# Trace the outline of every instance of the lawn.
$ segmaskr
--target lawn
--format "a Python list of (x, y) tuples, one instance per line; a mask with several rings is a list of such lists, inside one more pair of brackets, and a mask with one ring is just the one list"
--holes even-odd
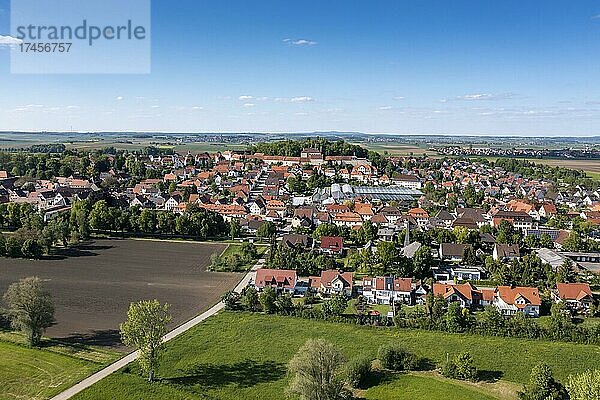
[(411, 374), (400, 374), (394, 379), (371, 388), (364, 392), (363, 397), (370, 400), (390, 399), (401, 400), (423, 400), (453, 398), (464, 400), (491, 400), (497, 398), (485, 392), (485, 389), (479, 389), (474, 385), (470, 386), (467, 384), (432, 376)]
[[(399, 343), (433, 363), (439, 363), (446, 359), (447, 355), (467, 350), (472, 354), (476, 364), (486, 375), (502, 379), (497, 383), (490, 383), (486, 390), (490, 396), (505, 399), (514, 397), (514, 387), (527, 381), (532, 367), (540, 361), (545, 361), (552, 367), (558, 379), (565, 380), (569, 374), (595, 368), (600, 364), (600, 348), (595, 346), (516, 339), (497, 338), (422, 331), (401, 330), (394, 328), (359, 327), (354, 325), (257, 314), (223, 312), (169, 343), (159, 371), (161, 382), (149, 385), (139, 376), (137, 366), (116, 373), (80, 394), (75, 399), (171, 399), (282, 399), (289, 378), (286, 373), (286, 363), (308, 338), (324, 338), (340, 346), (347, 358), (366, 353), (375, 356), (378, 346), (390, 342)], [(431, 398), (435, 398), (435, 390), (461, 392), (455, 398), (488, 398), (471, 391), (484, 390), (485, 386), (474, 389), (455, 381), (445, 381), (435, 376), (423, 375), (413, 379), (401, 375), (379, 383), (365, 392), (368, 399), (389, 399), (402, 398), (407, 387), (414, 392), (418, 388), (432, 391)], [(496, 385), (513, 387), (510, 393), (499, 396), (491, 393), (504, 393), (493, 389)]]
[[(242, 254), (241, 250), (242, 248), (242, 244), (237, 243), (233, 243), (228, 245), (226, 249), (220, 254), (223, 259), (232, 254)], [(258, 254), (258, 258), (252, 261), (243, 267), (243, 270), (248, 270), (252, 268), (258, 259), (259, 259), (269, 250), (270, 246), (266, 245), (262, 245), (258, 244), (256, 248)]]
[(2, 333), (0, 344), (0, 394), (0, 399), (47, 399), (80, 381), (120, 357), (120, 353), (80, 346), (71, 346), (47, 341), (41, 350), (3, 340), (7, 337), (21, 341), (22, 337), (16, 334), (10, 334)]

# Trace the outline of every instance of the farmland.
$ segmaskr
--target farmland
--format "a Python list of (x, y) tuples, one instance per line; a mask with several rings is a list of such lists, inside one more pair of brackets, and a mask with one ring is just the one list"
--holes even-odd
[(27, 276), (37, 276), (44, 280), (54, 299), (56, 310), (56, 324), (47, 330), (47, 336), (82, 343), (114, 346), (119, 344), (118, 326), (124, 319), (130, 302), (145, 299), (156, 299), (170, 304), (173, 317), (173, 325), (177, 325), (197, 315), (219, 300), (222, 293), (234, 287), (242, 275), (231, 273), (213, 273), (205, 271), (213, 252), (222, 252), (226, 246), (222, 244), (133, 240), (97, 240), (60, 252), (49, 259), (37, 260), (11, 259), (0, 259), (0, 292), (4, 292), (10, 283)]
[[(528, 380), (531, 369), (538, 362), (545, 361), (552, 367), (558, 379), (565, 380), (569, 374), (593, 368), (600, 362), (600, 349), (595, 346), (504, 338), (498, 338), (408, 330), (365, 327), (277, 316), (241, 313), (222, 312), (169, 343), (159, 371), (160, 382), (150, 386), (139, 376), (136, 364), (112, 375), (78, 395), (76, 399), (159, 399), (163, 398), (184, 399), (205, 398), (232, 399), (282, 399), (289, 378), (286, 373), (286, 362), (308, 338), (325, 338), (341, 347), (345, 355), (350, 358), (363, 353), (374, 355), (381, 344), (395, 342), (436, 364), (443, 361), (448, 353), (452, 354), (466, 350), (471, 352), (478, 368), (493, 379), (488, 383), (469, 384), (447, 380), (431, 373), (413, 373), (406, 375), (388, 375), (373, 383), (361, 396), (372, 399), (437, 398), (440, 393), (466, 399), (487, 398), (513, 399), (520, 385)], [(519, 362), (514, 361), (515, 354), (519, 354)], [(420, 397), (411, 397), (416, 391)]]

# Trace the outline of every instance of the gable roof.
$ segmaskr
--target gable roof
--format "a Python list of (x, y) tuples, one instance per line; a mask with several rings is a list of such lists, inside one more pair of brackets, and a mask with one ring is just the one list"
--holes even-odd
[(557, 292), (559, 297), (563, 300), (575, 300), (579, 301), (587, 297), (594, 298), (588, 283), (557, 283)]
[(292, 270), (261, 269), (258, 269), (256, 275), (255, 286), (261, 288), (267, 286), (275, 286), (279, 288), (289, 289), (293, 289), (296, 285), (297, 277), (296, 271)]
[(321, 272), (320, 282), (323, 287), (330, 288), (332, 284), (336, 279), (340, 279), (343, 283), (344, 287), (353, 288), (353, 273), (349, 272), (341, 272), (337, 270), (326, 270)]
[(520, 257), (520, 252), (519, 245), (517, 244), (495, 244), (496, 251), (499, 258), (511, 258)]
[[(538, 289), (531, 287), (519, 287), (501, 286), (496, 287), (496, 295), (503, 300), (507, 304), (516, 306), (518, 308), (523, 308), (527, 305), (530, 304), (534, 306), (540, 306), (541, 302)], [(525, 304), (515, 304), (516, 300), (522, 297), (525, 301)]]
[(447, 299), (453, 295), (463, 298), (465, 300), (473, 301), (482, 299), (482, 295), (481, 291), (477, 290), (472, 284), (468, 283), (459, 284), (455, 284), (433, 283), (433, 292), (435, 297), (439, 295), (446, 299)]
[(337, 252), (342, 251), (343, 247), (343, 238), (338, 236), (322, 236), (321, 241), (320, 248), (323, 249), (332, 251)]

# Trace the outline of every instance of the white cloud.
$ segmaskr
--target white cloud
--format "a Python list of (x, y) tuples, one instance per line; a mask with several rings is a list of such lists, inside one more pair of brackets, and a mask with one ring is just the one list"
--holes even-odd
[(453, 98), (446, 98), (439, 101), (445, 103), (451, 100), (468, 101), (489, 101), (506, 100), (511, 99), (516, 97), (516, 94), (511, 92), (507, 92), (503, 93), (499, 93), (495, 94), (489, 93), (478, 93), (468, 94), (460, 96)]
[(403, 100), (406, 98), (403, 96), (396, 96), (392, 98), (395, 100)]
[(303, 103), (312, 102), (315, 100), (311, 97), (307, 96), (301, 96), (297, 97), (292, 97), (290, 100), (290, 102), (295, 103)]
[(256, 105), (252, 103), (246, 103), (242, 105), (244, 106), (242, 107), (251, 108), (249, 107), (253, 107)]
[(282, 41), (284, 42), (294, 46), (313, 46), (317, 44), (317, 42), (312, 40), (306, 39), (293, 39), (287, 38)]
[(192, 106), (191, 109), (194, 110), (203, 110), (204, 108), (200, 106)]
[(377, 110), (382, 110), (382, 111), (386, 110), (390, 110), (394, 108), (391, 106), (381, 106), (377, 108), (379, 109)]
[(124, 99), (123, 96), (119, 96), (117, 97), (116, 98), (117, 101), (122, 101)]
[(0, 35), (0, 47), (11, 47), (20, 45), (23, 41), (23, 40), (10, 36), (4, 36)]
[(246, 95), (242, 95), (237, 98), (241, 101), (251, 100), (254, 99), (254, 96)]

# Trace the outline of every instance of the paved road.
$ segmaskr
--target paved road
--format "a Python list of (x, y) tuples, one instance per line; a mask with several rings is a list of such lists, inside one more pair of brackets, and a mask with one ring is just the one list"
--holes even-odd
[[(78, 393), (91, 386), (106, 377), (136, 360), (138, 356), (138, 351), (129, 354), (66, 390), (55, 396), (50, 400), (64, 400), (69, 399)], [(163, 337), (164, 342), (168, 341), (176, 337), (197, 325), (220, 311), (224, 308), (224, 304), (220, 301), (208, 310), (194, 318), (172, 330)], [(260, 259), (256, 264), (243, 278), (234, 289), (239, 294), (250, 282), (255, 280), (256, 274), (256, 270), (264, 266), (265, 259)]]

